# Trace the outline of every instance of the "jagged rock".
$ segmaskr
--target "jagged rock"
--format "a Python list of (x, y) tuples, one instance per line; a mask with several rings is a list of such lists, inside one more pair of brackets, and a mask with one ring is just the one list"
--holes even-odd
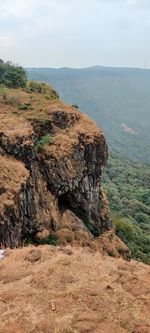
[[(44, 94), (32, 93), (27, 93), (20, 90), (20, 100), (22, 103), (30, 101), (31, 106), (31, 110), (22, 111), (18, 110), (17, 106), (7, 105), (0, 97), (0, 215), (0, 243), (6, 246), (14, 247), (20, 245), (30, 237), (36, 238), (44, 238), (56, 234), (64, 234), (66, 227), (66, 216), (69, 221), (69, 232), (74, 234), (73, 239), (79, 238), (79, 231), (86, 240), (92, 239), (92, 235), (97, 236), (104, 230), (111, 229), (111, 223), (108, 214), (108, 204), (104, 193), (101, 188), (101, 182), (102, 172), (107, 159), (107, 147), (103, 133), (96, 126), (94, 122), (74, 108), (64, 104), (57, 99), (48, 100)], [(75, 225), (78, 226), (78, 237), (74, 230)]]

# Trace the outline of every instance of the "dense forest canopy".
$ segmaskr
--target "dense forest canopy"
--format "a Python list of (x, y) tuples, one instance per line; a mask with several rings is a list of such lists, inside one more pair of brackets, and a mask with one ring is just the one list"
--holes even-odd
[(3, 85), (9, 88), (14, 88), (25, 87), (26, 83), (26, 73), (24, 69), (20, 66), (16, 65), (11, 62), (4, 62), (1, 58), (0, 60), (0, 85)]
[(132, 253), (133, 258), (135, 258), (144, 262), (150, 264), (150, 170), (148, 166), (136, 162), (136, 163), (124, 157), (114, 153), (112, 156), (110, 155), (104, 176), (104, 186), (109, 202), (110, 211), (113, 222), (116, 227), (116, 231), (118, 235), (129, 247)]

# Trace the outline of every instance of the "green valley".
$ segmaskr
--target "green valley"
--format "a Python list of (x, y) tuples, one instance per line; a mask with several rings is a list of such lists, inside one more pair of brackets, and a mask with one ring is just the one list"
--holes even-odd
[(150, 169), (145, 165), (136, 162), (136, 163), (122, 156), (116, 155), (110, 155), (104, 175), (104, 187), (109, 201), (111, 216), (113, 222), (116, 228), (116, 232), (121, 239), (128, 245), (132, 253), (133, 258), (135, 258), (144, 262), (150, 264)]
[(150, 163), (149, 143), (150, 141), (150, 70), (119, 68), (111, 68), (97, 66), (89, 68), (81, 69), (62, 68), (58, 69), (44, 68), (31, 68), (27, 69), (27, 73), (28, 79), (49, 82), (58, 92), (61, 99), (70, 104), (77, 104), (82, 111), (88, 114), (91, 118), (95, 120), (98, 126), (103, 129), (110, 148), (128, 156), (133, 159), (145, 163)]

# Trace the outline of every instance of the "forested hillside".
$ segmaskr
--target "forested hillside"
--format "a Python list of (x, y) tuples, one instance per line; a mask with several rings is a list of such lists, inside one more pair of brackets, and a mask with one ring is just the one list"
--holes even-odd
[(48, 82), (53, 85), (58, 92), (60, 96), (65, 102), (78, 105), (82, 111), (86, 112), (90, 117), (94, 119), (99, 127), (103, 129), (108, 141), (109, 147), (129, 156), (133, 159), (150, 164), (149, 144), (150, 140), (150, 70), (111, 68), (96, 66), (96, 67), (84, 69), (75, 69), (63, 68), (59, 69), (41, 68), (33, 68), (27, 69), (27, 74), (29, 79), (39, 80)]
[(116, 232), (120, 237), (129, 247), (132, 253), (133, 258), (139, 259), (150, 265), (150, 170), (147, 166), (128, 160), (124, 157), (118, 155), (114, 155), (109, 157), (107, 166), (104, 177), (104, 186), (109, 202), (112, 219), (116, 227)]

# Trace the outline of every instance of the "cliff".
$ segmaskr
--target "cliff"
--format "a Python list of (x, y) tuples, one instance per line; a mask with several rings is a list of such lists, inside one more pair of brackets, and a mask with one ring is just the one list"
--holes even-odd
[(75, 108), (67, 105), (60, 101), (56, 92), (46, 85), (41, 84), (39, 89), (33, 86), (25, 90), (10, 90), (0, 97), (0, 243), (5, 246), (15, 247), (22, 244), (30, 238), (37, 240), (50, 237), (63, 243), (69, 241), (73, 243), (77, 241), (86, 244), (96, 236), (100, 235), (102, 231), (111, 229), (111, 223), (109, 219), (107, 201), (101, 186), (102, 180), (102, 174), (107, 158), (107, 145), (102, 131), (96, 127), (95, 123)]
[[(15, 249), (6, 248), (0, 259), (0, 333), (90, 333), (148, 333), (150, 329), (149, 313), (150, 309), (149, 292), (149, 280), (150, 268), (142, 263), (125, 261), (121, 258), (112, 258), (105, 253), (115, 257), (121, 257), (130, 258), (130, 253), (128, 249), (115, 234), (108, 213), (108, 202), (102, 187), (102, 172), (107, 159), (107, 147), (103, 133), (96, 126), (92, 121), (78, 110), (61, 102), (56, 92), (51, 88), (43, 84), (39, 85), (34, 83), (25, 90), (9, 90), (0, 97), (0, 246), (5, 247), (17, 247), (29, 241), (41, 243), (38, 247), (31, 245)], [(40, 245), (44, 243), (53, 243), (59, 246)]]

